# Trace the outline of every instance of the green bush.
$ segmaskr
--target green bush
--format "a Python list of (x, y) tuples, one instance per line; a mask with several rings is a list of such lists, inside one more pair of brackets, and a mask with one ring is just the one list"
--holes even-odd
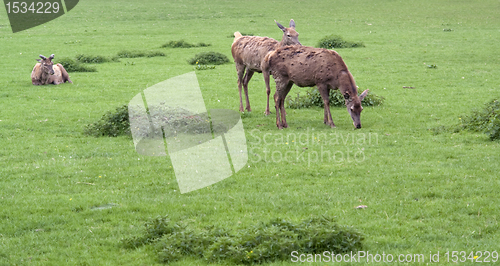
[(171, 41), (162, 45), (161, 48), (183, 48), (202, 47), (207, 47), (212, 45), (210, 44), (203, 43), (193, 44), (189, 43), (183, 40), (179, 40), (181, 41)]
[(171, 263), (187, 257), (191, 257), (204, 260), (211, 263), (246, 264), (255, 264), (271, 262), (279, 260), (285, 261), (289, 260), (292, 250), (301, 253), (319, 254), (328, 251), (338, 254), (361, 250), (364, 238), (351, 227), (342, 227), (334, 223), (332, 219), (326, 217), (309, 219), (299, 223), (294, 223), (280, 219), (274, 219), (267, 223), (260, 223), (251, 227), (237, 230), (233, 232), (223, 229), (211, 227), (201, 229), (182, 226), (178, 223), (172, 224), (167, 217), (160, 217), (146, 224), (146, 233), (142, 236), (121, 240), (126, 248), (135, 248), (142, 245), (153, 243), (158, 253), (158, 259), (164, 263)]
[(134, 51), (124, 50), (119, 52), (118, 52), (117, 56), (120, 58), (131, 58), (146, 57), (150, 57), (165, 56), (165, 53), (158, 51)]
[(337, 35), (330, 35), (323, 38), (318, 42), (317, 47), (321, 48), (330, 49), (348, 48), (365, 47), (365, 45), (361, 42), (358, 43), (345, 41), (343, 38)]
[(128, 108), (127, 105), (119, 106), (114, 112), (108, 112), (101, 117), (97, 122), (89, 124), (84, 128), (84, 134), (97, 137), (103, 136), (116, 137), (122, 135), (130, 135), (130, 128)]
[(59, 59), (55, 62), (62, 64), (64, 68), (65, 68), (67, 72), (95, 72), (97, 71), (96, 68), (83, 65), (79, 62), (69, 58), (62, 58), (60, 59)]
[(189, 64), (193, 65), (197, 64), (202, 65), (218, 65), (226, 63), (230, 62), (229, 61), (229, 59), (223, 54), (216, 52), (211, 52), (213, 51), (209, 52), (204, 52), (197, 54), (192, 58), (188, 60)]
[[(307, 90), (305, 95), (301, 95), (298, 92), (296, 97), (287, 96), (286, 101), (288, 107), (293, 109), (308, 108), (313, 106), (324, 107), (323, 101), (320, 94), (318, 89), (315, 87)], [(345, 102), (344, 97), (340, 91), (341, 90), (330, 90), (329, 98), (329, 102), (330, 106), (336, 106), (338, 107), (345, 106)], [(385, 98), (381, 96), (378, 96), (373, 93), (369, 92), (367, 96), (361, 102), (363, 106), (375, 106), (383, 104)]]

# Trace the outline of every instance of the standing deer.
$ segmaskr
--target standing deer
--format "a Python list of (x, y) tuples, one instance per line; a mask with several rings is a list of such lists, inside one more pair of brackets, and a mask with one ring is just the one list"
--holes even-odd
[(35, 85), (41, 85), (52, 84), (56, 85), (67, 82), (72, 83), (67, 72), (61, 64), (53, 65), (52, 59), (54, 58), (54, 53), (48, 58), (42, 55), (38, 56), (42, 59), (37, 59), (38, 62), (34, 67), (31, 74), (32, 84)]
[(276, 112), (276, 124), (279, 129), (288, 127), (286, 120), (286, 114), (284, 106), (285, 99), (293, 84), (295, 84), (300, 87), (311, 87), (316, 85), (324, 102), (324, 123), (333, 128), (336, 127), (332, 119), (329, 104), (329, 93), (330, 89), (339, 89), (344, 96), (346, 106), (356, 128), (361, 128), (360, 116), (362, 109), (361, 102), (369, 92), (366, 89), (362, 94), (358, 96), (355, 82), (345, 63), (337, 52), (325, 49), (301, 46), (286, 46), (278, 49), (268, 54), (265, 58), (262, 69), (265, 74), (271, 72), (276, 83), (276, 92), (274, 96)]
[[(290, 45), (301, 45), (298, 39), (298, 34), (295, 29), (295, 24), (294, 19), (290, 20), (289, 28), (286, 28), (279, 23), (275, 21), (277, 25), (283, 32), (283, 36), (281, 42), (268, 37), (248, 36), (243, 36), (238, 32), (234, 32), (235, 38), (231, 48), (233, 58), (235, 63), (238, 76), (238, 85), (240, 100), (239, 112), (243, 112), (242, 91), (242, 86), (243, 86), (246, 99), (246, 110), (251, 111), (248, 95), (248, 84), (250, 80), (255, 72), (262, 73), (262, 69), (261, 66), (265, 56), (270, 52), (282, 47)], [(270, 93), (269, 80), (269, 73), (263, 72), (264, 79), (266, 84), (267, 100), (267, 104), (265, 114), (270, 115), (269, 106), (269, 97)]]

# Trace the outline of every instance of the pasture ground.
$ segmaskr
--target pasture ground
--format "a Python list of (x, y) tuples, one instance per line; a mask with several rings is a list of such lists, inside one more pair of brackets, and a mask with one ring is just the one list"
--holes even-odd
[[(132, 250), (121, 248), (120, 239), (141, 234), (144, 222), (159, 215), (169, 215), (171, 219), (200, 226), (213, 225), (230, 228), (240, 228), (277, 217), (298, 221), (309, 217), (332, 216), (341, 225), (352, 225), (365, 235), (365, 250), (381, 254), (424, 254), (428, 264), (429, 252), (441, 254), (440, 264), (446, 264), (445, 251), (500, 251), (499, 143), (489, 141), (486, 135), (471, 132), (432, 134), (430, 128), (458, 123), (460, 116), (500, 95), (500, 30), (500, 1), (448, 1), (444, 0), (402, 1), (272, 1), (114, 1), (83, 0), (69, 13), (51, 22), (13, 35), (4, 9), (0, 10), (0, 222), (0, 265), (157, 265), (155, 253), (148, 246)], [(293, 17), (302, 45), (314, 46), (323, 36), (337, 34), (346, 40), (365, 43), (364, 48), (338, 50), (360, 86), (386, 98), (385, 105), (365, 108), (361, 117), (363, 128), (355, 131), (345, 108), (331, 108), (336, 130), (322, 124), (323, 108), (288, 110), (289, 129), (277, 131), (273, 109), (270, 117), (264, 117), (265, 91), (262, 75), (256, 74), (250, 83), (250, 96), (253, 112), (242, 114), (249, 148), (249, 164), (234, 176), (209, 187), (186, 194), (180, 194), (169, 159), (165, 157), (146, 157), (136, 154), (130, 137), (94, 138), (81, 134), (85, 125), (95, 121), (106, 112), (126, 103), (145, 88), (194, 69), (186, 61), (200, 51), (216, 51), (231, 57), (232, 32), (239, 31), (280, 39), (281, 35), (273, 20), (286, 24)], [(38, 56), (74, 57), (79, 54), (113, 56), (121, 50), (162, 50), (167, 57), (135, 58), (95, 65), (97, 73), (69, 73), (74, 84), (41, 87), (31, 85), (30, 74)], [(232, 63), (196, 72), (208, 109), (225, 108), (239, 110), (235, 67)], [(164, 42), (182, 40), (194, 43), (205, 42), (212, 46), (184, 49), (160, 48)], [(188, 259), (174, 265), (199, 265), (205, 262)], [(326, 151), (336, 154), (335, 159), (328, 157)], [(290, 94), (305, 90), (294, 87)], [(290, 261), (271, 265), (293, 265)], [(367, 205), (367, 209), (355, 209), (359, 205)]]

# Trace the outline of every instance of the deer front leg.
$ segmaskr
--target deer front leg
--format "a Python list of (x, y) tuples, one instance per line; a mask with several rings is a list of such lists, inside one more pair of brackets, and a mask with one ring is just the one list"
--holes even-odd
[(283, 127), (280, 121), (280, 107), (278, 94), (278, 90), (277, 90), (274, 95), (275, 108), (276, 112), (276, 124), (278, 128), (279, 129), (283, 129)]
[(246, 99), (246, 110), (249, 112), (251, 112), (251, 110), (248, 93), (248, 84), (254, 73), (255, 72), (247, 68), (247, 71), (243, 80), (243, 86)]
[(237, 63), (236, 66), (237, 73), (238, 77), (238, 86), (240, 102), (239, 110), (240, 112), (244, 112), (242, 98), (242, 87), (243, 79), (245, 68), (245, 66)]
[(266, 116), (270, 114), (269, 102), (270, 94), (270, 74), (265, 71), (262, 72), (264, 77), (266, 87), (267, 99), (267, 103), (265, 113)]
[(327, 86), (328, 85), (319, 84), (317, 86), (321, 96), (324, 103), (324, 123), (332, 128), (334, 128), (336, 127), (331, 116), (331, 113), (329, 105), (329, 90)]

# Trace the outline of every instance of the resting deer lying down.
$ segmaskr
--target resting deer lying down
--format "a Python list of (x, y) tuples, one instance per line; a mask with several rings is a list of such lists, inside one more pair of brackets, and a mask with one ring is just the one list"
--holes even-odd
[(317, 86), (324, 103), (324, 123), (332, 127), (335, 127), (331, 114), (329, 106), (329, 93), (330, 89), (339, 89), (344, 96), (346, 106), (356, 128), (361, 128), (360, 116), (362, 109), (361, 102), (367, 94), (369, 90), (365, 90), (362, 94), (358, 96), (355, 82), (345, 63), (336, 51), (326, 49), (300, 46), (286, 46), (278, 49), (266, 55), (262, 68), (263, 73), (271, 73), (276, 83), (276, 92), (274, 96), (276, 112), (276, 123), (279, 129), (288, 127), (286, 120), (286, 114), (284, 106), (285, 99), (294, 83), (300, 87), (308, 87)]
[[(248, 84), (254, 73), (255, 72), (262, 73), (262, 69), (261, 66), (265, 56), (270, 52), (282, 47), (289, 45), (301, 45), (298, 39), (298, 34), (295, 30), (295, 23), (293, 19), (290, 22), (289, 29), (276, 22), (278, 26), (283, 32), (281, 43), (271, 38), (254, 36), (243, 36), (238, 32), (234, 32), (235, 38), (231, 49), (238, 76), (238, 85), (240, 100), (239, 112), (243, 112), (242, 91), (242, 85), (243, 85), (246, 101), (246, 110), (251, 111), (248, 95)], [(266, 86), (267, 98), (266, 115), (270, 114), (269, 107), (269, 97), (270, 93), (269, 80), (269, 73), (263, 73)]]
[(54, 53), (48, 58), (42, 55), (40, 55), (41, 60), (37, 59), (38, 62), (34, 67), (31, 74), (32, 84), (35, 85), (41, 85), (52, 84), (56, 85), (67, 82), (72, 83), (67, 72), (61, 64), (53, 65), (52, 59), (54, 58)]

